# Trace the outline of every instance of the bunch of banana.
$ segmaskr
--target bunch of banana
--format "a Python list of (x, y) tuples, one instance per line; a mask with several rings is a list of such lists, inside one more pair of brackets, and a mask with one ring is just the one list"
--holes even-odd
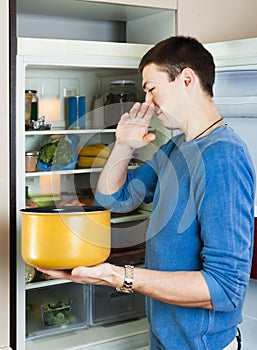
[(87, 145), (83, 146), (80, 151), (79, 154), (79, 160), (77, 164), (78, 167), (81, 168), (102, 167), (105, 165), (106, 161), (109, 156), (111, 152), (110, 148), (104, 144), (100, 144)]

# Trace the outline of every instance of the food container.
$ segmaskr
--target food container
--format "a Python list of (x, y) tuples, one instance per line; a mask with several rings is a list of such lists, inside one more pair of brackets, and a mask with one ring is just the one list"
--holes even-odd
[(67, 325), (69, 322), (71, 310), (71, 301), (61, 301), (59, 302), (42, 304), (40, 308), (41, 310), (41, 315), (44, 327), (51, 327)]
[(44, 339), (74, 331), (75, 333), (79, 329), (84, 329), (89, 327), (89, 285), (70, 282), (71, 283), (54, 284), (48, 285), (43, 288), (37, 288), (35, 287), (26, 289), (26, 340), (33, 340), (33, 345), (36, 339), (44, 338)]
[(104, 208), (96, 206), (87, 207), (85, 206), (69, 206), (67, 207), (53, 207), (22, 209), (22, 257), (27, 264), (43, 268), (66, 269), (70, 269), (79, 266), (92, 266), (103, 262), (109, 257), (111, 241), (110, 236), (110, 211)]
[(27, 151), (25, 154), (25, 171), (28, 172), (32, 172), (36, 171), (38, 158), (39, 158), (39, 152), (37, 151)]
[(67, 96), (69, 97), (65, 97), (65, 109), (67, 128), (74, 129), (83, 129), (85, 128), (86, 106), (86, 97), (84, 96)]
[(145, 297), (143, 294), (136, 292), (129, 294), (117, 292), (114, 288), (108, 286), (96, 285), (90, 285), (90, 290), (91, 294), (90, 303), (91, 304), (90, 311), (90, 322), (92, 326), (100, 325), (104, 325), (111, 324), (131, 319), (136, 319), (145, 317)]
[(138, 95), (137, 91), (135, 87), (135, 82), (132, 80), (114, 80), (110, 82), (110, 86), (108, 92), (107, 90), (105, 105), (107, 105), (115, 103), (134, 102), (138, 101)]
[(109, 88), (105, 96), (105, 100), (104, 105), (105, 105), (104, 114), (104, 121), (105, 127), (111, 128), (115, 128), (121, 117), (124, 113), (129, 111), (135, 102), (139, 100), (139, 95), (135, 86), (135, 82), (132, 80), (112, 80), (110, 84)]
[(25, 93), (25, 130), (29, 130), (30, 126), (31, 118), (31, 107), (32, 99), (33, 95), (30, 93)]

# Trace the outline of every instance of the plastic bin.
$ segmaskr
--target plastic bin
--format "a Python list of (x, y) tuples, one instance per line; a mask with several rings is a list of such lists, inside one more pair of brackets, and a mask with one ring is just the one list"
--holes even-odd
[(26, 313), (27, 323), (26, 334), (27, 338), (39, 338), (66, 332), (80, 328), (87, 328), (89, 325), (89, 313), (88, 309), (89, 297), (89, 288), (87, 285), (83, 285), (67, 282), (67, 283), (32, 289), (28, 289), (26, 292)]
[(71, 317), (71, 302), (70, 300), (68, 301), (61, 301), (54, 303), (50, 303), (42, 304), (41, 307), (41, 314), (42, 320), (44, 327), (57, 327), (69, 324)]
[(132, 294), (128, 294), (117, 292), (114, 288), (106, 286), (97, 286), (91, 285), (90, 321), (90, 325), (100, 325), (114, 323), (121, 321), (145, 317), (145, 296), (139, 293), (135, 292)]

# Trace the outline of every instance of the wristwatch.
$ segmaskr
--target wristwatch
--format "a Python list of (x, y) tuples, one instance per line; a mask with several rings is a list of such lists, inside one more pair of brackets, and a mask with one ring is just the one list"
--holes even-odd
[(124, 281), (122, 286), (117, 288), (116, 289), (117, 292), (121, 292), (129, 294), (132, 294), (133, 292), (133, 288), (134, 270), (134, 266), (130, 265), (126, 265), (124, 266), (125, 270), (125, 276)]

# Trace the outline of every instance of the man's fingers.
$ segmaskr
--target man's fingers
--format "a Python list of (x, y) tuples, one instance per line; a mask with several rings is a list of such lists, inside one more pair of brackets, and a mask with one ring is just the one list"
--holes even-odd
[(133, 106), (129, 112), (129, 118), (131, 119), (138, 118), (142, 119), (143, 118), (147, 118), (147, 119), (151, 118), (154, 112), (155, 106), (154, 108), (154, 104), (149, 104), (145, 102), (141, 104), (138, 102), (136, 102)]
[(148, 105), (150, 104), (144, 103), (141, 106), (141, 107), (138, 112), (137, 115), (138, 118), (144, 118), (146, 115), (148, 111), (150, 106)]
[(136, 118), (139, 111), (141, 107), (141, 104), (138, 102), (136, 102), (132, 107), (129, 112), (129, 117), (132, 118)]

